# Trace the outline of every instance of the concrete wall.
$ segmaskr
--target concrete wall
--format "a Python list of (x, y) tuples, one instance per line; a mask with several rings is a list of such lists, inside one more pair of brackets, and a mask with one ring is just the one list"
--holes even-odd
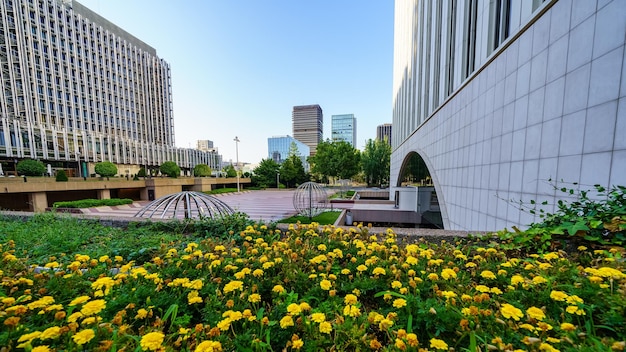
[(515, 206), (515, 201), (548, 200), (547, 211), (554, 211), (554, 205), (563, 196), (553, 186), (590, 188), (594, 185), (626, 185), (626, 79), (625, 75), (626, 1), (559, 0), (540, 17), (493, 54), (482, 68), (478, 69), (462, 87), (442, 104), (430, 117), (393, 151), (391, 165), (391, 179), (398, 183), (401, 166), (409, 153), (416, 152), (424, 159), (434, 182), (441, 208), (445, 228), (456, 230), (495, 230), (514, 225), (525, 225), (539, 219)]

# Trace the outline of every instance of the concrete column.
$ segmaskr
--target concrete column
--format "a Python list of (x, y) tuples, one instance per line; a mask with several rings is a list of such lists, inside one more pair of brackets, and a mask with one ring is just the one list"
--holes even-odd
[(47, 196), (45, 192), (36, 192), (32, 193), (29, 193), (29, 210), (33, 211), (34, 212), (45, 212), (45, 211), (48, 206)]
[(110, 199), (110, 190), (108, 189), (100, 189), (102, 190), (98, 190), (97, 193), (98, 199)]

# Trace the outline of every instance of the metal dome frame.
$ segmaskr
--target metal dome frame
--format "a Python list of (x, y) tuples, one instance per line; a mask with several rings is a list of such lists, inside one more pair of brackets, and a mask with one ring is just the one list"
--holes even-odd
[(323, 186), (314, 182), (306, 182), (297, 187), (294, 193), (293, 200), (294, 209), (299, 213), (297, 214), (311, 218), (319, 215), (328, 208), (327, 204), (328, 204), (327, 192)]
[(145, 206), (134, 215), (134, 217), (148, 218), (173, 219), (187, 219), (207, 217), (212, 219), (234, 214), (235, 212), (232, 208), (222, 201), (213, 196), (204, 193), (192, 191), (184, 191), (165, 196), (153, 201)]

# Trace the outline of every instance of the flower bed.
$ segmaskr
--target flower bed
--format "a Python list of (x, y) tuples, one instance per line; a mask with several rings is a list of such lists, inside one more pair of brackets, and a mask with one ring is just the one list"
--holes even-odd
[(259, 225), (246, 227), (236, 242), (210, 239), (180, 245), (164, 243), (150, 261), (139, 266), (120, 257), (93, 258), (78, 254), (39, 263), (49, 269), (37, 272), (26, 264), (27, 253), (16, 253), (12, 242), (2, 244), (0, 300), (0, 345), (12, 350), (52, 351), (57, 350), (237, 351), (402, 350), (525, 350), (536, 351), (625, 349), (626, 279), (623, 249), (611, 248), (591, 250), (580, 246), (577, 253), (553, 252), (520, 256), (514, 251), (504, 251), (496, 242), (480, 245), (469, 243), (399, 243), (393, 231), (371, 235), (366, 227), (348, 229), (311, 225), (293, 225), (284, 233)]

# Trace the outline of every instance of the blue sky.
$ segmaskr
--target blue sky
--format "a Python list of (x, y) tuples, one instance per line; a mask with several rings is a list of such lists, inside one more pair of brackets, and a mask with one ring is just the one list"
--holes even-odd
[(376, 125), (391, 122), (392, 100), (393, 22), (393, 0), (200, 0), (184, 1), (142, 0), (78, 0), (83, 4), (156, 49), (158, 55), (171, 64), (176, 145), (180, 147), (193, 147), (198, 139), (212, 139), (225, 160), (235, 160), (235, 136), (239, 136), (239, 161), (257, 163), (267, 156), (267, 138), (276, 135), (292, 135), (291, 111), (294, 105), (320, 104), (324, 113), (324, 138), (330, 138), (331, 115), (353, 113), (357, 119), (357, 149), (363, 149), (366, 139), (375, 138)]

